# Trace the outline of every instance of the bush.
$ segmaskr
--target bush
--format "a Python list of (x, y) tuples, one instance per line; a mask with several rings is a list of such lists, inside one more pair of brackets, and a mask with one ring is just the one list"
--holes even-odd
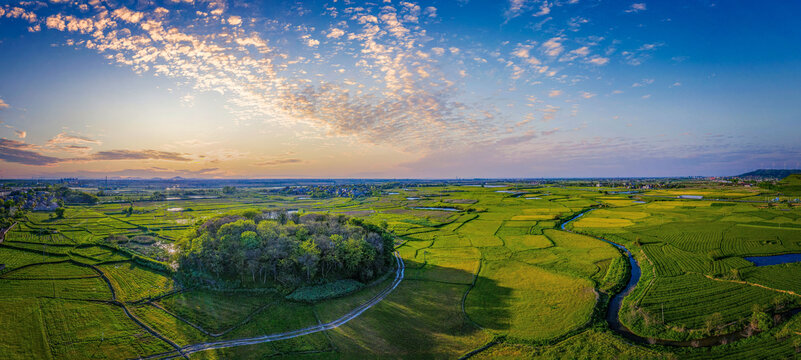
[(320, 285), (304, 287), (298, 289), (286, 296), (287, 299), (295, 301), (309, 302), (309, 303), (337, 297), (343, 296), (358, 290), (364, 286), (362, 283), (351, 279), (345, 279)]

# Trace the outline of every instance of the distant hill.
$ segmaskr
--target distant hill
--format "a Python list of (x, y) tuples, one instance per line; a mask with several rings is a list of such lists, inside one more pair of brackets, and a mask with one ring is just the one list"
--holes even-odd
[(748, 172), (740, 175), (737, 177), (744, 178), (766, 178), (783, 179), (787, 177), (792, 174), (801, 174), (801, 169), (790, 170), (784, 169), (760, 169), (754, 171)]

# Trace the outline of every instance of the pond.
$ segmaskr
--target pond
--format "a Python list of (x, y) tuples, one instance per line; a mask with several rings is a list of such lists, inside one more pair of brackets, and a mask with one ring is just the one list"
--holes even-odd
[(756, 266), (765, 266), (783, 264), (801, 262), (801, 254), (797, 253), (793, 254), (787, 254), (768, 256), (763, 256), (745, 257), (745, 260), (752, 262)]

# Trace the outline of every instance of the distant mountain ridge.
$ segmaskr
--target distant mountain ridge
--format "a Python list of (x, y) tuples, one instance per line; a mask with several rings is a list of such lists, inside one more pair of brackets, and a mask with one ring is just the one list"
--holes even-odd
[(739, 175), (737, 177), (744, 178), (771, 178), (782, 179), (787, 177), (793, 174), (801, 174), (801, 169), (760, 169)]

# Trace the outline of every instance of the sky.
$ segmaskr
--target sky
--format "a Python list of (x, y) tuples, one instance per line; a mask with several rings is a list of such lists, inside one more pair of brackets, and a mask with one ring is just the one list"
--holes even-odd
[(799, 1), (508, 0), (370, 1), (78, 0), (0, 1), (0, 178), (117, 177), (259, 178), (436, 178), (729, 176), (760, 168), (801, 168), (801, 34)]

